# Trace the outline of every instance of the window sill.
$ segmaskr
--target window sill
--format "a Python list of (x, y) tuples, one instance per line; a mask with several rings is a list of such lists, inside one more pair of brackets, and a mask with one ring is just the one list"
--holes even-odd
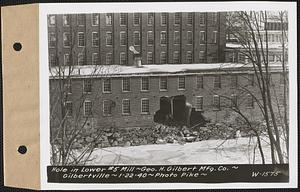
[(167, 92), (169, 90), (165, 89), (160, 89), (160, 92)]
[(142, 112), (141, 115), (150, 115), (150, 112), (144, 113), (146, 112)]
[(101, 116), (106, 117), (111, 117), (113, 115), (111, 114), (104, 114)]
[(178, 91), (185, 91), (187, 89), (178, 89)]
[(111, 94), (111, 90), (110, 92), (106, 91), (101, 93), (106, 94)]
[(149, 92), (149, 90), (141, 90), (141, 92)]
[(130, 113), (122, 113), (122, 116), (130, 116), (132, 114)]

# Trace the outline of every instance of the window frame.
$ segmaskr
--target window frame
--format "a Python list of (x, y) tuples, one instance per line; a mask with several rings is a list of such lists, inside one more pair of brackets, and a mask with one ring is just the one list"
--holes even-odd
[[(78, 53), (77, 58), (77, 65), (79, 66), (83, 66), (85, 62), (85, 54), (83, 53)], [(82, 61), (80, 60), (82, 57)], [(82, 62), (82, 64), (79, 63)]]
[[(153, 31), (147, 31), (147, 46), (153, 46), (154, 44), (154, 35)], [(148, 42), (153, 42), (151, 44)], [(149, 35), (150, 33), (151, 35), (152, 36)], [(150, 38), (151, 37), (153, 38)]]
[[(102, 93), (111, 93), (112, 91), (112, 85), (111, 78), (104, 78), (102, 81)], [(109, 90), (106, 90), (106, 85), (110, 85), (108, 86)], [(110, 82), (107, 84), (105, 83)]]
[(120, 31), (120, 46), (126, 46), (127, 44), (126, 40), (127, 34), (126, 36), (126, 31)]
[[(97, 52), (93, 52), (92, 55), (92, 65), (98, 65), (100, 60), (99, 57), (99, 53)], [(95, 58), (96, 57), (97, 57), (97, 61), (96, 63)], [(98, 56), (96, 56), (96, 55), (97, 55)]]
[[(85, 47), (85, 42), (86, 44), (85, 39), (85, 33), (83, 32), (78, 32), (77, 35), (77, 43), (78, 47)], [(81, 37), (83, 37), (82, 41), (80, 38), (80, 35), (84, 35)], [(83, 45), (80, 44), (81, 41), (83, 42)]]
[[(149, 115), (150, 113), (150, 102), (149, 98), (141, 98), (141, 114), (144, 115)], [(143, 101), (147, 101), (148, 102), (147, 107), (148, 110), (147, 111), (143, 111)]]
[[(63, 14), (63, 26), (65, 27), (69, 27), (70, 25), (71, 20), (71, 16), (68, 14)], [(66, 21), (68, 22), (65, 22)]]
[[(159, 81), (159, 90), (162, 91), (168, 91), (168, 77), (166, 76), (160, 76)], [(162, 87), (162, 81), (163, 83), (162, 79), (165, 78), (165, 83), (166, 87), (164, 90)]]
[[(105, 116), (112, 116), (112, 109), (111, 100), (105, 99), (102, 101), (102, 115)], [(106, 113), (105, 109), (106, 105), (105, 106), (106, 102), (108, 102), (109, 112), (110, 113)]]
[[(131, 92), (131, 85), (130, 87), (131, 82), (130, 77), (123, 77), (122, 80), (122, 92)], [(127, 81), (128, 79), (128, 89), (129, 90), (125, 89), (125, 79)]]
[[(92, 79), (90, 78), (87, 78), (83, 79), (83, 93), (86, 94), (91, 94), (92, 90)], [(87, 90), (86, 89), (86, 85), (87, 87), (86, 82), (87, 80), (91, 81), (88, 83), (91, 84), (87, 86), (91, 87)]]
[[(105, 64), (107, 65), (111, 65), (113, 61), (112, 54), (113, 53), (110, 52), (106, 53), (105, 57), (106, 55), (105, 60)], [(108, 58), (110, 58), (110, 62), (108, 62)]]
[[(160, 25), (162, 26), (166, 26), (167, 24), (167, 13), (163, 12), (161, 13), (160, 14)], [(165, 19), (165, 23), (164, 21)]]
[[(186, 76), (178, 76), (178, 90), (186, 90)], [(184, 83), (184, 87), (181, 87), (182, 83)], [(184, 81), (185, 82), (181, 82), (182, 78)]]
[(167, 44), (167, 32), (165, 31), (161, 31), (160, 34), (160, 45), (162, 46), (166, 46)]
[[(99, 47), (99, 33), (95, 31), (93, 31), (92, 34), (92, 47)], [(96, 35), (97, 38), (95, 38), (95, 34), (97, 34), (97, 37)]]
[(112, 31), (108, 31), (104, 34), (106, 34), (105, 39), (106, 46), (111, 47), (113, 46), (113, 32)]
[[(202, 96), (196, 96), (195, 99), (195, 110), (198, 111), (203, 111), (204, 109), (204, 97)], [(201, 103), (200, 101), (201, 105), (200, 104), (201, 108), (199, 108), (198, 104), (198, 99), (201, 98)]]
[[(196, 75), (196, 88), (199, 89), (203, 89), (204, 87), (204, 76), (202, 75)], [(200, 80), (201, 78), (201, 82)]]
[[(146, 77), (148, 76), (144, 77), (141, 77), (140, 82), (140, 88), (141, 92), (149, 92), (150, 90), (150, 77)], [(147, 78), (147, 83), (146, 90), (144, 86), (145, 85), (144, 82), (145, 84), (144, 80), (146, 80)]]
[[(70, 65), (70, 54), (69, 53), (65, 53), (64, 56), (64, 66), (69, 66)], [(67, 64), (66, 59), (67, 61), (66, 56), (68, 57), (68, 62), (69, 64)]]
[[(130, 99), (122, 99), (122, 115), (131, 115), (131, 104)], [(124, 112), (125, 105), (125, 101), (126, 103), (128, 100), (128, 106), (129, 112)]]
[[(83, 109), (84, 107), (83, 111), (84, 113), (84, 117), (87, 117), (92, 116), (92, 101), (87, 99), (84, 101)], [(90, 114), (86, 114), (86, 106), (87, 108), (86, 103), (90, 103)]]
[[(49, 35), (49, 39), (48, 44), (49, 48), (55, 48), (57, 45), (57, 37), (55, 33), (54, 32), (50, 32)], [(53, 42), (52, 38), (53, 36), (55, 40)]]
[[(125, 52), (120, 52), (120, 65), (127, 65), (127, 61), (126, 54)], [(125, 63), (122, 63), (123, 62)]]
[[(153, 52), (147, 52), (147, 64), (153, 64), (154, 60), (152, 59), (154, 59), (153, 56)], [(150, 59), (151, 57), (151, 61)]]
[[(191, 51), (187, 51), (186, 54), (186, 62), (190, 64), (193, 63), (193, 52)], [(188, 58), (189, 57), (191, 58)], [(189, 59), (190, 59), (190, 60), (189, 61)]]
[[(162, 64), (166, 64), (167, 62), (167, 55), (165, 51), (161, 51), (160, 54), (160, 63)], [(163, 60), (163, 54), (164, 56), (164, 62), (163, 62), (162, 58)]]
[(221, 89), (222, 85), (221, 84), (221, 75), (214, 75), (213, 85), (214, 89)]
[[(133, 42), (134, 46), (140, 46), (141, 42), (141, 38), (140, 31), (134, 31), (133, 34)], [(136, 39), (137, 41), (136, 37), (136, 34), (138, 34), (138, 43), (137, 43)]]
[[(91, 16), (91, 25), (94, 26), (99, 26), (99, 20), (100, 22), (99, 15), (98, 13), (92, 13)], [(94, 17), (96, 16), (96, 21), (97, 21), (95, 25), (94, 21)]]
[[(68, 101), (65, 102), (65, 109), (67, 113), (66, 112), (66, 117), (73, 117), (73, 102), (68, 100)], [(71, 114), (67, 112), (71, 111)], [(72, 109), (70, 110), (69, 111), (69, 107)], [(70, 106), (67, 105), (70, 104), (72, 105)]]
[[(213, 95), (213, 110), (216, 111), (220, 111), (221, 109), (221, 105), (220, 96), (218, 95)], [(217, 106), (215, 101), (216, 101), (215, 99), (217, 98), (217, 104)]]

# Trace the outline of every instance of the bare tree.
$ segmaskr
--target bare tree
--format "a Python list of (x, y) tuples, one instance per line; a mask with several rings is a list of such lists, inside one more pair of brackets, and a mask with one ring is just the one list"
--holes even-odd
[[(283, 89), (284, 97), (284, 125), (283, 127), (277, 114), (282, 112), (276, 108), (276, 101), (279, 99), (274, 95), (274, 91), (272, 84), (269, 57), (269, 30), (265, 25), (269, 22), (270, 14), (265, 11), (257, 12), (251, 11), (247, 12), (243, 11), (240, 12), (234, 12), (228, 13), (227, 22), (227, 30), (238, 40), (241, 47), (238, 50), (239, 53), (247, 58), (254, 72), (257, 87), (259, 91), (259, 96), (255, 96), (257, 102), (260, 107), (266, 125), (268, 138), (270, 142), (271, 150), (272, 163), (283, 163), (286, 161), (287, 157), (285, 150), (289, 148), (284, 149), (283, 140), (288, 147), (288, 138), (282, 139), (282, 136), (288, 136), (288, 123), (286, 99), (287, 89), (287, 82), (284, 83), (284, 91)], [(285, 42), (287, 38), (284, 25), (287, 21), (282, 17), (287, 14), (281, 11), (280, 15), (282, 28), (282, 54), (285, 55), (286, 51), (286, 44)], [(287, 78), (287, 72), (284, 55), (282, 61), (282, 72), (285, 82)]]
[[(118, 70), (118, 67), (114, 66), (94, 65), (82, 66), (78, 66), (76, 58), (73, 54), (77, 48), (76, 38), (77, 29), (71, 26), (69, 39), (64, 39), (69, 42), (69, 62), (65, 63), (56, 55), (55, 60), (56, 66), (49, 66), (50, 100), (50, 123), (51, 163), (54, 165), (68, 165), (85, 164), (92, 159), (90, 158), (93, 151), (97, 145), (101, 135), (98, 131), (94, 133), (94, 137), (89, 140), (87, 146), (76, 146), (76, 140), (83, 139), (81, 134), (87, 130), (86, 126), (90, 124), (92, 127), (93, 113), (93, 104), (91, 107), (88, 114), (84, 114), (84, 105), (87, 98), (93, 103), (98, 102), (101, 97), (101, 93), (100, 90), (93, 90), (93, 94), (87, 94), (84, 89), (81, 94), (77, 93), (72, 95), (72, 85), (75, 81), (81, 84), (85, 81), (87, 81), (90, 90), (93, 86), (95, 77), (103, 79), (106, 79), (109, 74)], [(87, 65), (86, 60), (86, 48), (84, 46), (79, 49), (79, 54), (82, 54), (84, 65)], [(76, 76), (80, 76), (84, 78), (76, 78)]]

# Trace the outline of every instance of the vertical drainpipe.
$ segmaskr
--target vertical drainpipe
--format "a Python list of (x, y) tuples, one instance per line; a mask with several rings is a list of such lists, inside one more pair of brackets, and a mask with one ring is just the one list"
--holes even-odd
[(167, 38), (166, 36), (167, 40), (167, 44), (166, 47), (167, 45), (166, 52), (166, 56), (168, 59), (169, 55), (169, 42), (170, 44), (169, 37), (170, 30), (169, 27), (169, 21), (170, 23), (169, 18), (169, 14), (171, 13), (167, 13), (167, 19), (166, 17), (167, 21), (167, 27), (166, 34)]
[(220, 42), (221, 44), (220, 39), (221, 33), (220, 28), (221, 30), (220, 26), (221, 24), (220, 20), (221, 22), (220, 12), (216, 13), (218, 14), (218, 23), (217, 21), (218, 26), (217, 39), (217, 44), (218, 48), (217, 59), (218, 62), (222, 62), (220, 61), (221, 59), (221, 55), (220, 57), (221, 51), (221, 46)]
[(193, 20), (192, 27), (193, 27), (192, 34), (192, 40), (193, 38), (192, 47), (193, 47), (192, 54), (192, 63), (196, 62), (195, 61), (194, 57), (195, 59), (195, 33), (196, 35), (195, 30), (195, 23), (196, 25), (195, 20), (195, 14), (193, 11), (193, 18), (192, 16)]
[(115, 14), (117, 13), (112, 13), (112, 59), (113, 63), (112, 64), (116, 63), (115, 62), (115, 48), (114, 50), (115, 44), (115, 39), (114, 41), (115, 37)]
[(101, 64), (101, 58), (102, 60), (101, 53), (101, 22), (100, 24), (101, 18), (100, 20), (101, 16), (100, 18), (101, 13), (99, 13), (98, 16), (98, 64), (102, 65)]
[[(181, 16), (180, 19), (180, 51), (179, 49), (180, 53), (180, 57), (179, 60), (181, 64), (182, 62), (182, 54), (183, 50), (182, 52), (183, 37), (183, 21), (182, 23), (183, 19), (182, 13), (179, 15)], [(172, 58), (174, 59), (174, 57)], [(174, 64), (174, 60), (173, 61)]]
[(208, 34), (207, 36), (208, 30), (208, 12), (206, 12), (205, 15), (206, 16), (205, 19), (206, 19), (205, 26), (205, 61), (207, 64), (208, 60), (208, 56), (207, 58), (208, 54), (208, 37), (207, 39)]

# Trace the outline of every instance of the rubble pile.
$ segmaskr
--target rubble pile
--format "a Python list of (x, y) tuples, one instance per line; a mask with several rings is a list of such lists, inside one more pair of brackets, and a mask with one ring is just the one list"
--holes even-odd
[(176, 143), (183, 144), (187, 142), (193, 142), (205, 140), (216, 139), (231, 139), (237, 137), (237, 132), (239, 132), (239, 136), (248, 136), (253, 133), (246, 128), (234, 126), (230, 124), (222, 123), (208, 123), (205, 127), (195, 126), (197, 127), (188, 128), (185, 126), (180, 127), (172, 126), (168, 126), (161, 124), (156, 124), (151, 127), (138, 127), (118, 129), (114, 128), (102, 129), (98, 129), (82, 130), (76, 137), (73, 143), (73, 148), (78, 149), (89, 145), (93, 145), (97, 148), (113, 147), (118, 146), (134, 146), (150, 144), (155, 144)]

